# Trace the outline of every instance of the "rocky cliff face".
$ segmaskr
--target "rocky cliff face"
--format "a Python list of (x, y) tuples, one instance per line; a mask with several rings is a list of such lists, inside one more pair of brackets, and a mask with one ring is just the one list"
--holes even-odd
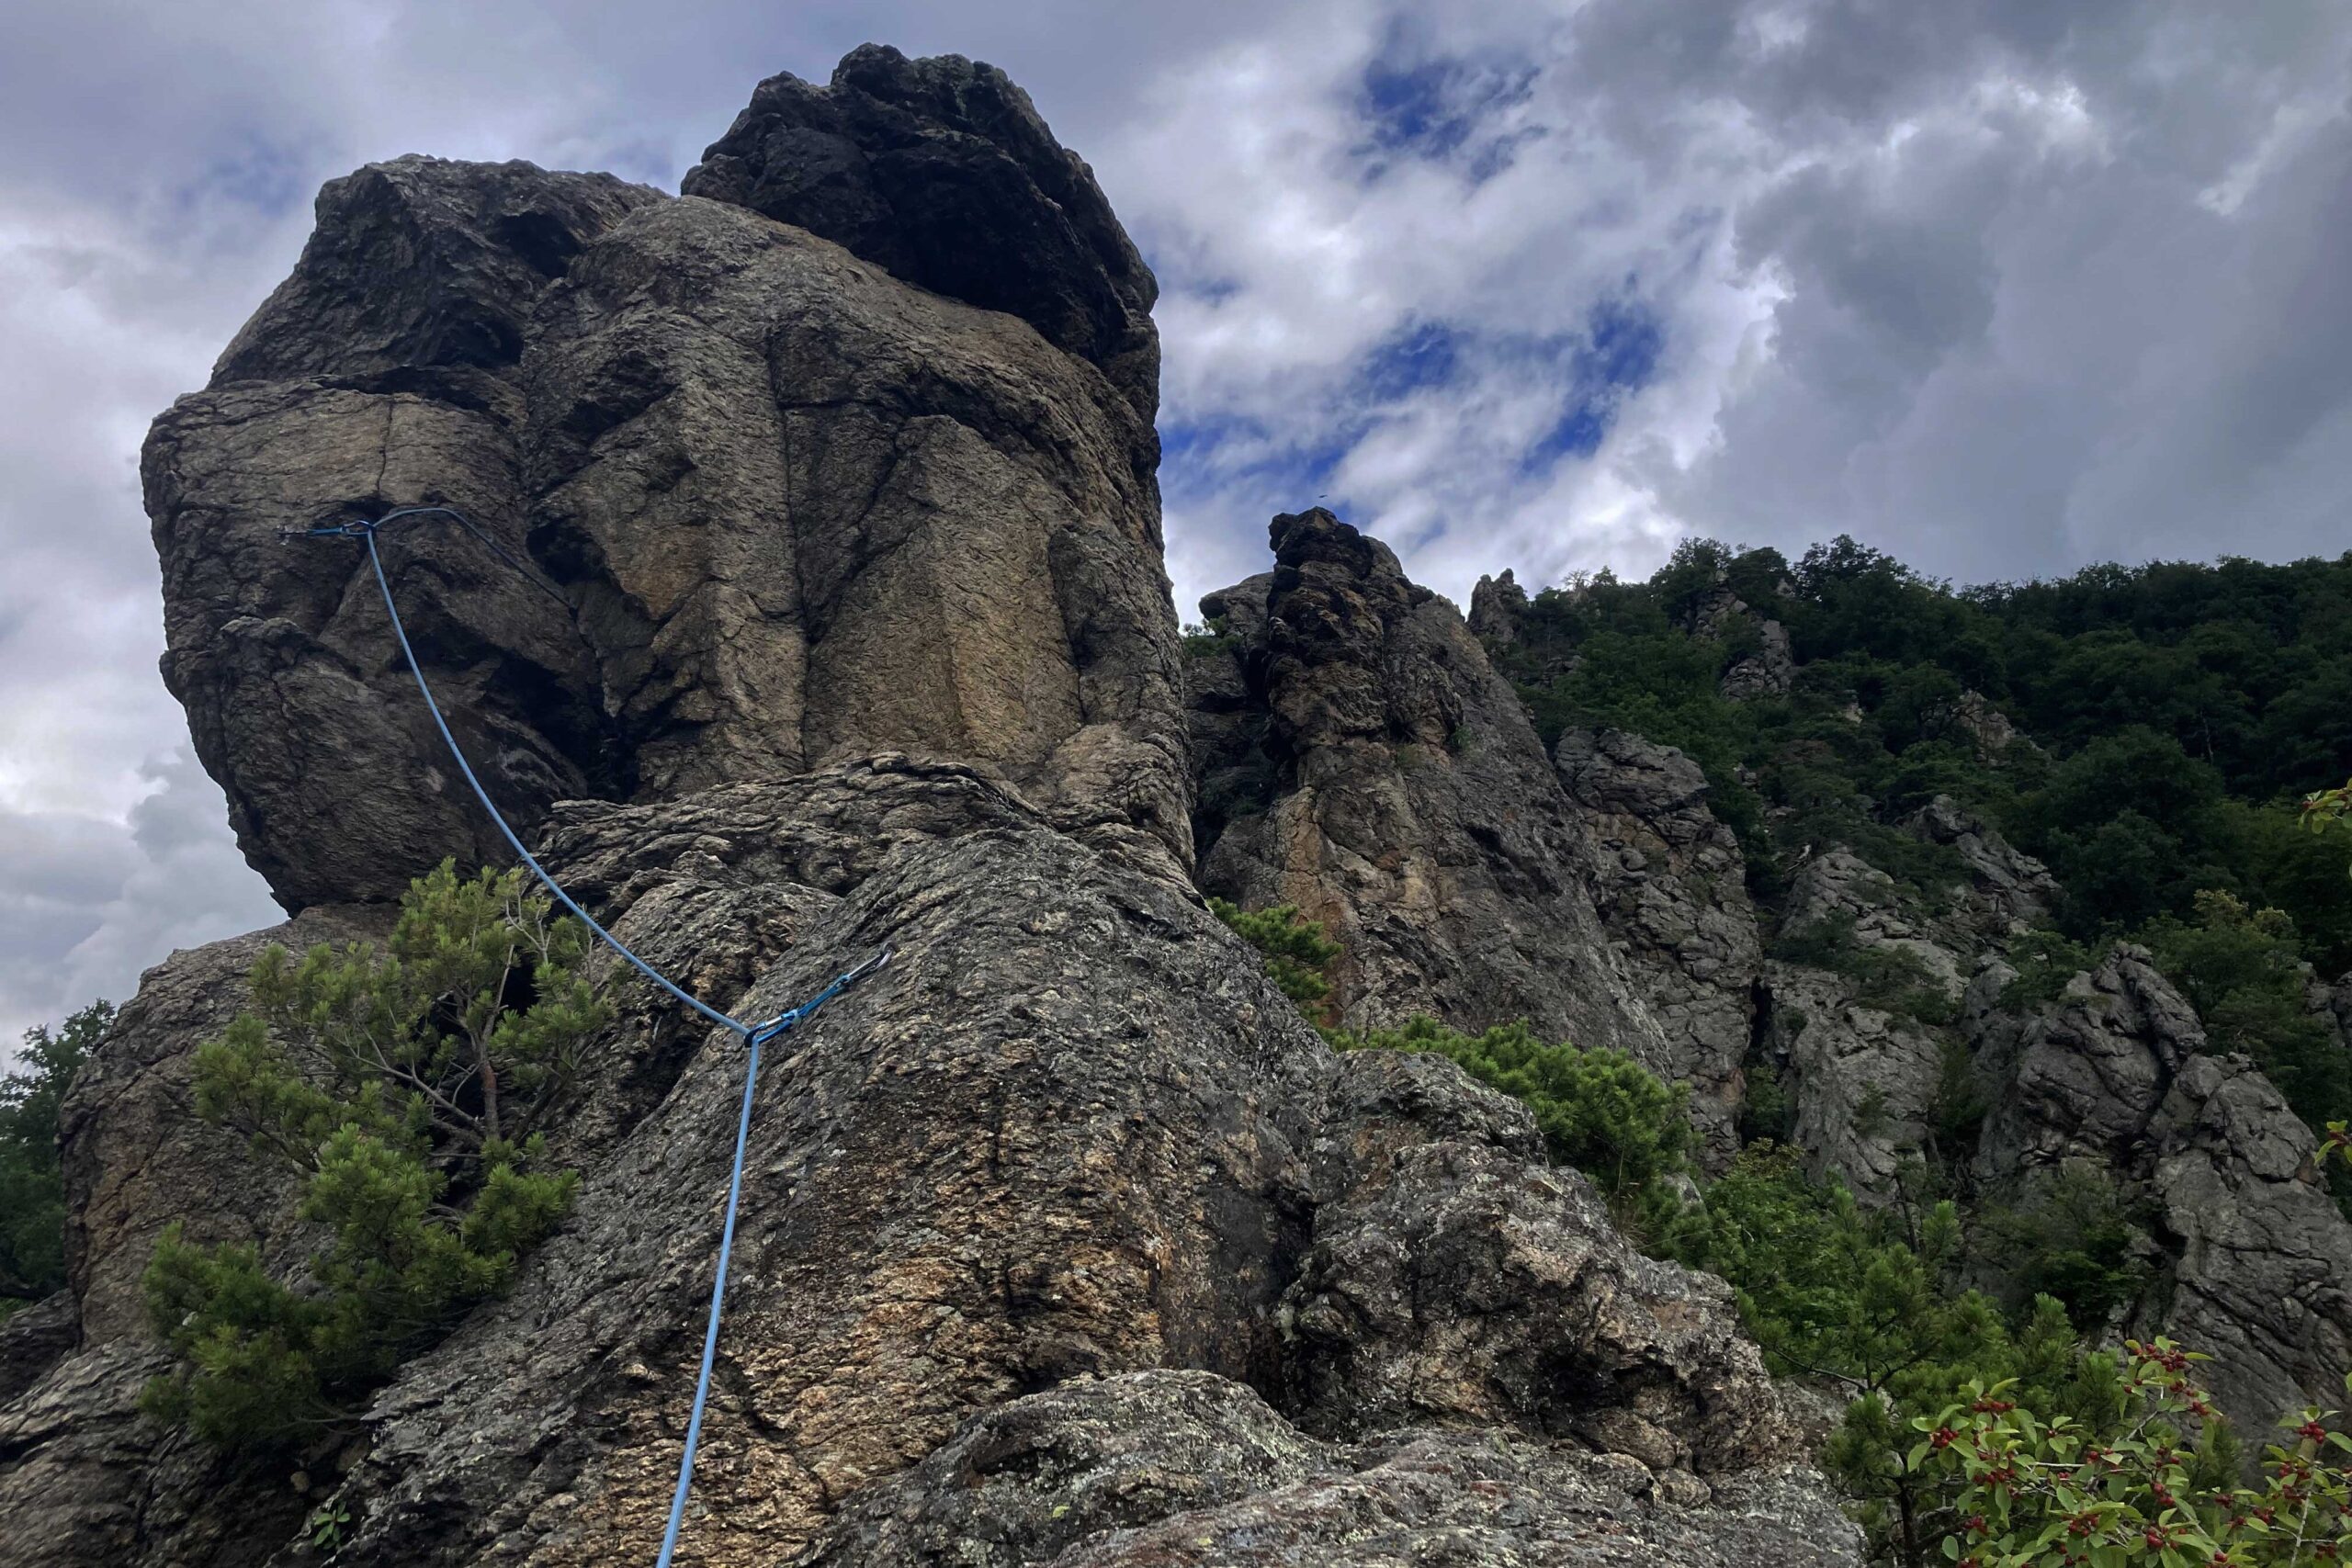
[(1744, 1068), (1755, 1027), (1761, 960), (1758, 917), (1745, 885), (1745, 865), (1736, 837), (1707, 809), (1707, 783), (1696, 763), (1679, 751), (1616, 730), (1568, 730), (1557, 740), (1554, 761), (1570, 799), (1580, 809), (1591, 839), (1600, 912), (1642, 998), (1665, 1035), (1665, 1047), (1651, 1064), (1655, 1071), (1691, 1087), (1691, 1113), (1712, 1159), (1721, 1161), (1736, 1149), (1736, 1124), (1745, 1094)]
[(1203, 775), (1199, 885), (1247, 906), (1292, 902), (1326, 925), (1347, 950), (1336, 977), (1339, 1018), (1353, 1029), (1395, 1025), (1423, 1012), (1471, 1030), (1525, 1017), (1552, 1036), (1626, 1048), (1645, 1061), (1665, 1062), (1666, 1041), (1602, 931), (1593, 906), (1591, 839), (1516, 700), (1452, 604), (1407, 580), (1392, 552), (1320, 509), (1272, 521), (1273, 573), (1209, 596), (1204, 611), (1227, 627), (1222, 643), (1190, 660), (1195, 742)]
[(2214, 1356), (2216, 1398), (2245, 1431), (2264, 1431), (2278, 1414), (2313, 1399), (2352, 1364), (2352, 1230), (2313, 1167), (2314, 1139), (2265, 1077), (2243, 1057), (2212, 1055), (2194, 1010), (2153, 966), (2146, 951), (2124, 944), (2093, 971), (2075, 976), (2060, 998), (2020, 1017), (1999, 1007), (1999, 993), (2016, 976), (2003, 964), (1989, 964), (1971, 985), (1963, 1022), (1979, 1062), (2011, 1087), (1992, 1110), (1976, 1156), (1977, 1178), (1993, 1190), (2029, 1195), (2075, 1165), (2108, 1174), (2144, 1213), (2165, 1260), (2157, 1284), (2132, 1310), (2132, 1327), (2169, 1334)]
[[(235, 1012), (260, 945), (370, 935), (411, 873), (494, 849), (423, 725), (364, 568), (346, 543), (279, 543), (277, 529), (433, 501), (462, 506), (481, 534), (420, 525), (384, 536), (395, 592), (459, 737), (558, 875), (647, 956), (719, 1009), (774, 1011), (884, 941), (900, 959), (772, 1051), (755, 1112), (729, 1312), (682, 1561), (713, 1563), (1418, 1562), (1854, 1564), (1858, 1553), (1719, 1282), (1636, 1257), (1579, 1176), (1547, 1168), (1531, 1116), (1435, 1058), (1330, 1053), (1195, 891), (1177, 638), (1158, 555), (1149, 279), (1081, 165), (989, 67), (860, 50), (825, 87), (775, 78), (673, 198), (597, 177), (404, 159), (330, 185), (303, 261), (224, 355), (213, 383), (159, 420), (145, 468), (170, 615), (166, 670), (246, 845), (296, 919), (160, 965), (74, 1086), (66, 1117), (72, 1285), (0, 1329), (0, 1566), (308, 1562), (304, 1517), (323, 1500), (348, 1512), (338, 1562), (586, 1564), (650, 1557), (662, 1529), (694, 1379), (743, 1061), (741, 1047), (627, 979), (554, 1146), (584, 1178), (575, 1210), (516, 1280), (286, 1470), (226, 1462), (136, 1414), (141, 1385), (164, 1364), (140, 1303), (139, 1270), (166, 1223), (295, 1268), (311, 1242), (277, 1188), (190, 1106), (191, 1051)], [(1279, 836), (1213, 810), (1208, 882), (1247, 893), (1297, 887), (1358, 942), (1357, 1016), (1433, 1004), (1469, 1021), (1540, 1010), (1548, 1028), (1667, 1051), (1592, 909), (1592, 852), (1551, 763), (1450, 607), (1406, 583), (1388, 553), (1322, 514), (1285, 521), (1265, 592), (1231, 607), (1249, 653), (1225, 671), (1227, 767), (1264, 765)]]
[[(1189, 857), (1174, 623), (1165, 599), (1152, 428), (1150, 281), (1089, 178), (1001, 73), (866, 51), (850, 57), (831, 89), (775, 80), (676, 199), (604, 177), (404, 158), (330, 184), (300, 264), (223, 355), (211, 384), (158, 421), (143, 470), (166, 587), (166, 681), (188, 709), (199, 756), (228, 792), (240, 840), (288, 907), (392, 896), (441, 853), (491, 859), (498, 845), (434, 751), (364, 565), (347, 544), (281, 541), (278, 531), (430, 501), (456, 505), (529, 571), (509, 570), (483, 540), (438, 519), (386, 534), (389, 567), (416, 645), (496, 797), (528, 826), (557, 798), (661, 799), (717, 784), (786, 774), (883, 747), (989, 764), (1064, 822), (1150, 840), (1176, 865)], [(951, 252), (1025, 281), (1019, 300), (933, 265)], [(1001, 220), (940, 238), (945, 206), (922, 193), (958, 192)], [(777, 159), (812, 136), (823, 144), (797, 207)], [(775, 126), (786, 103), (826, 127), (802, 135)], [(1123, 326), (1071, 336), (1117, 303)]]

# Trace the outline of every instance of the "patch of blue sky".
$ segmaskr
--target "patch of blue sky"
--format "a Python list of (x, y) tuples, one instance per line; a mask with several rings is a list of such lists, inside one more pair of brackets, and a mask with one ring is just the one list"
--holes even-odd
[(1360, 427), (1277, 433), (1247, 419), (1214, 417), (1170, 423), (1160, 427), (1162, 490), (1172, 498), (1250, 496), (1248, 505), (1264, 507), (1267, 514), (1320, 504), (1339, 507), (1347, 498), (1332, 491), (1333, 474), (1363, 434)]
[(1566, 383), (1566, 405), (1558, 420), (1521, 457), (1522, 471), (1540, 472), (1565, 458), (1589, 459), (1598, 451), (1625, 399), (1653, 379), (1665, 344), (1664, 325), (1655, 314), (1631, 299), (1602, 301), (1588, 314), (1585, 330), (1564, 343), (1560, 361)]
[(1375, 346), (1369, 355), (1359, 380), (1368, 398), (1384, 402), (1400, 399), (1411, 392), (1451, 381), (1458, 367), (1464, 344), (1459, 333), (1442, 322), (1419, 322), (1409, 327)]
[(1440, 60), (1404, 63), (1384, 54), (1366, 64), (1361, 85), (1363, 107), (1373, 144), (1385, 151), (1410, 152), (1428, 157), (1442, 157), (1458, 147), (1470, 136), (1476, 121), (1476, 106), (1460, 103), (1464, 66), (1460, 61)]
[(1369, 161), (1372, 178), (1399, 156), (1438, 161), (1460, 157), (1474, 183), (1481, 183), (1508, 166), (1527, 133), (1495, 134), (1488, 122), (1501, 110), (1527, 98), (1537, 72), (1524, 62), (1429, 53), (1412, 32), (1396, 26), (1359, 76), (1357, 108), (1368, 134), (1356, 152)]

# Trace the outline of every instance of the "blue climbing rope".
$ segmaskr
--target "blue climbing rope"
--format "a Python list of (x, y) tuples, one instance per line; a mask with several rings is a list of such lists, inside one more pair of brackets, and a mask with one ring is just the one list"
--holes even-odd
[(887, 945), (864, 962), (836, 976), (828, 986), (799, 1006), (755, 1023), (745, 1023), (695, 998), (622, 942), (576, 902), (530, 852), (493, 803), (455, 739), (410, 644), (375, 538), (384, 525), (407, 518), (443, 514), (457, 521), (503, 561), (570, 606), (558, 590), (536, 578), (522, 563), (459, 511), (445, 505), (398, 507), (377, 519), (283, 532), (285, 537), (363, 539), (400, 649), (441, 739), (479, 802), (516, 855), (557, 900), (609, 947), (665, 991), (707, 1019), (743, 1036), (747, 1043), (747, 1067), (721, 1237), (700, 1367), (679, 1473), (656, 1568), (669, 1568), (684, 1518), (716, 1359), (762, 1046), (805, 1021), (839, 993), (890, 963), (894, 952)]

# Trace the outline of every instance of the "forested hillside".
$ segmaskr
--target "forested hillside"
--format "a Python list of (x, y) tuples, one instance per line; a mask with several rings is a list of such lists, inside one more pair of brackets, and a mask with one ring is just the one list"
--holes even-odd
[(1780, 552), (1691, 542), (1644, 583), (1600, 574), (1521, 598), (1510, 584), (1487, 584), (1478, 625), (1549, 745), (1568, 726), (1611, 726), (1684, 750), (1706, 770), (1713, 809), (1740, 834), (1752, 891), (1772, 910), (1794, 865), (1834, 844), (1846, 846), (1917, 893), (1933, 894), (1963, 875), (1954, 851), (1899, 827), (1938, 794), (1949, 796), (2046, 864), (2063, 890), (2050, 934), (2090, 951), (2122, 937), (2149, 944), (2224, 1048), (2245, 1051), (2264, 1066), (2312, 1126), (2352, 1114), (2352, 1066), (2304, 1004), (2304, 963), (2324, 979), (2352, 968), (2352, 834), (2305, 830), (2300, 798), (2352, 771), (2352, 559), (2092, 567), (2062, 581), (1953, 590), (1844, 536), (1790, 563)]
[[(2185, 1456), (2111, 1492), (2092, 1533), (2126, 1561), (2168, 1529), (2202, 1529), (2278, 1416), (2324, 1395), (2345, 1374), (2343, 1165), (2308, 1132), (2350, 1115), (2352, 966), (2352, 832), (2302, 812), (2301, 799), (2352, 770), (2352, 561), (2092, 569), (2063, 581), (1955, 591), (1843, 537), (1800, 558), (1693, 542), (1644, 583), (1602, 574), (1526, 595), (1509, 576), (1480, 581), (1469, 615), (1484, 660), (1378, 547), (1314, 513), (1275, 520), (1276, 572), (1210, 596), (1191, 647), (1203, 779), (1204, 881), (1339, 1045), (1439, 1053), (1532, 1107), (1557, 1160), (1586, 1169), (1648, 1249), (1723, 1276), (1773, 1371), (1808, 1384), (1843, 1412), (1819, 1452), (1883, 1560), (1909, 1565), (2013, 1546), (1965, 1527), (1973, 1509), (2045, 1505), (1973, 1494), (1918, 1438), (1973, 1388), (2016, 1379), (1998, 1404), (2125, 1445), (2154, 1419)], [(1580, 840), (1615, 971), (1659, 1031), (1594, 1034), (1547, 984), (1576, 954), (1509, 961), (1543, 896), (1524, 868), (1560, 866), (1540, 826), (1556, 797), (1561, 840)], [(1443, 915), (1399, 934), (1385, 912), (1441, 884), (1455, 911), (1488, 901), (1487, 945), (1435, 946)], [(2213, 1406), (2161, 1352), (2125, 1349), (2164, 1333), (2212, 1352)], [(1519, 741), (1485, 692), (1500, 676), (1535, 730)], [(1362, 890), (1372, 845), (1394, 855), (1396, 886)], [(2164, 1520), (2167, 1490), (2199, 1496), (2194, 1525)], [(1525, 767), (1539, 740), (1558, 784)]]

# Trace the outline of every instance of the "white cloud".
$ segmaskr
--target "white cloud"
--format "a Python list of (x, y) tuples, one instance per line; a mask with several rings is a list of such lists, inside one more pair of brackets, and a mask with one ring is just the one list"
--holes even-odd
[[(315, 186), (363, 161), (412, 151), (598, 168), (669, 186), (773, 70), (816, 75), (865, 37), (1003, 64), (1094, 167), (1163, 276), (1170, 555), (1181, 603), (1264, 566), (1264, 519), (1328, 496), (1446, 593), (1507, 564), (1532, 581), (1605, 563), (1641, 571), (1691, 531), (1792, 547), (1847, 529), (1934, 572), (1976, 578), (2064, 570), (2092, 558), (2342, 549), (2352, 475), (2352, 23), (2334, 0), (2219, 8), (2192, 0), (1962, 0), (1930, 7), (1841, 0), (1204, 1), (1180, 8), (900, 0), (807, 6), (321, 0), (132, 6), (126, 0), (40, 0), (14, 11), (0, 81), (0, 1023), (7, 1032), (128, 984), (166, 948), (266, 918), (153, 671), (161, 621), (134, 462), (145, 422), (187, 389), (297, 253)], [(1594, 380), (1611, 310), (1656, 331), (1639, 375)]]

